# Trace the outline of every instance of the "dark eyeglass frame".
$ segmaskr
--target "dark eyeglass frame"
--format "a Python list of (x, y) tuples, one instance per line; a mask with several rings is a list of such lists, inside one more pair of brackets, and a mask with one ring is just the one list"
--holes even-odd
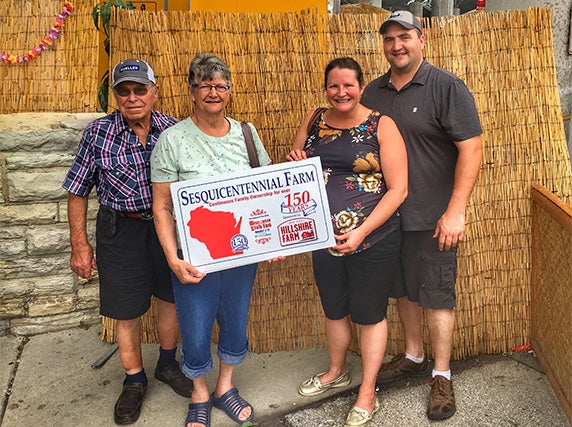
[(126, 87), (121, 86), (114, 88), (114, 92), (121, 97), (128, 97), (132, 92), (136, 97), (141, 97), (147, 95), (148, 91), (151, 89), (152, 85), (137, 85), (130, 89)]
[(213, 87), (217, 93), (220, 94), (224, 94), (228, 93), (230, 89), (230, 85), (226, 85), (216, 84), (218, 85), (204, 84), (199, 85), (197, 84), (193, 84), (192, 87), (197, 89), (199, 92), (204, 93), (209, 93), (212, 91)]

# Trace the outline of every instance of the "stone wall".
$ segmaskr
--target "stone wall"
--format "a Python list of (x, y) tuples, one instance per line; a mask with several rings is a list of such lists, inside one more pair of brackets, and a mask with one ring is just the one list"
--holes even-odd
[[(79, 279), (69, 268), (70, 247), (67, 220), (67, 193), (61, 188), (61, 184), (74, 156), (85, 125), (99, 114), (24, 113), (0, 116), (0, 170), (1, 182), (0, 205), (0, 334), (29, 335), (99, 323), (98, 280), (87, 281)], [(97, 209), (95, 198), (90, 201), (88, 229), (93, 240), (94, 234), (94, 222)]]

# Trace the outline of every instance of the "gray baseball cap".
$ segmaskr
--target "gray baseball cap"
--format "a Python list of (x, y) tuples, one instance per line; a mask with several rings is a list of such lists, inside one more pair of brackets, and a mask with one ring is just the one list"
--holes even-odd
[(382, 24), (379, 31), (383, 35), (390, 23), (397, 23), (399, 24), (408, 30), (413, 29), (417, 29), (422, 34), (422, 29), (421, 25), (419, 21), (412, 13), (408, 11), (400, 10), (392, 13)]
[(145, 84), (151, 83), (155, 84), (155, 77), (152, 69), (146, 61), (134, 59), (126, 59), (115, 66), (112, 73), (113, 81), (112, 87), (115, 87), (119, 84), (126, 81), (135, 82)]

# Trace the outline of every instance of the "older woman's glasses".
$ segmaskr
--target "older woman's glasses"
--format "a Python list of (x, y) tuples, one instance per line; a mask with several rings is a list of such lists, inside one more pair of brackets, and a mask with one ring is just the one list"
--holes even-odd
[(114, 89), (117, 94), (118, 95), (122, 97), (126, 97), (130, 95), (132, 93), (136, 96), (144, 96), (148, 93), (149, 87), (142, 85), (140, 86), (136, 86), (132, 88), (134, 89), (130, 89), (126, 87), (120, 86)]
[(203, 85), (193, 85), (193, 87), (197, 88), (199, 92), (204, 93), (210, 93), (213, 88), (216, 92), (220, 94), (224, 94), (228, 92), (230, 88), (230, 86), (217, 84), (218, 85), (201, 84)]

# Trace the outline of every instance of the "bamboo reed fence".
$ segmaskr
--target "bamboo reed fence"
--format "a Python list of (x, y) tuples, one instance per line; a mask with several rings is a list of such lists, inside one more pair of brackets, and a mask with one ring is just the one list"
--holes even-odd
[[(425, 19), (426, 57), (434, 64), (450, 70), (466, 81), (476, 100), (483, 126), (484, 157), (479, 178), (467, 211), (465, 241), (459, 251), (458, 303), (453, 357), (457, 359), (480, 354), (505, 352), (530, 341), (530, 259), (531, 235), (530, 185), (539, 182), (569, 204), (572, 196), (572, 183), (555, 72), (550, 9), (530, 9), (518, 11), (493, 13), (477, 12), (455, 17)], [(210, 51), (226, 60), (233, 73), (233, 95), (228, 114), (240, 120), (247, 119), (256, 125), (274, 162), (282, 162), (305, 111), (326, 103), (323, 94), (323, 69), (328, 61), (338, 56), (352, 56), (361, 63), (368, 81), (388, 69), (378, 29), (386, 14), (344, 14), (325, 17), (314, 13), (258, 15), (205, 12), (145, 12), (117, 10), (112, 18), (112, 64), (131, 56), (147, 59), (155, 69), (161, 89), (160, 110), (182, 118), (192, 113), (186, 85), (187, 66), (197, 52)], [(248, 332), (253, 352), (324, 346), (322, 313), (312, 275), (310, 257), (302, 255), (288, 258), (284, 263), (261, 264), (253, 295)], [(403, 340), (393, 303), (390, 308), (388, 353), (393, 354), (403, 349)], [(113, 322), (106, 318), (104, 325), (106, 339), (113, 339)], [(147, 319), (147, 327), (152, 328), (154, 319)], [(352, 346), (357, 349), (357, 334)]]
[[(504, 352), (530, 341), (531, 328), (530, 295), (531, 231), (530, 184), (540, 183), (569, 204), (572, 184), (555, 72), (550, 8), (491, 13), (479, 12), (453, 17), (424, 19), (427, 59), (463, 78), (475, 96), (483, 126), (484, 156), (480, 175), (468, 208), (466, 236), (459, 253), (458, 305), (453, 357), (457, 359), (479, 354)], [(227, 113), (237, 119), (254, 122), (274, 162), (282, 162), (305, 111), (326, 103), (323, 94), (323, 70), (329, 59), (348, 55), (360, 61), (367, 81), (388, 70), (378, 29), (386, 13), (358, 13), (324, 16), (311, 11), (294, 14), (235, 14), (208, 12), (146, 12), (113, 10), (110, 65), (131, 56), (149, 60), (155, 71), (162, 91), (156, 108), (182, 119), (193, 112), (185, 83), (189, 60), (198, 52), (209, 51), (225, 59), (233, 72), (233, 97)], [(53, 48), (28, 63), (17, 65), (0, 64), (0, 112), (31, 111), (94, 111), (96, 107), (98, 39), (90, 14), (96, 0), (78, 0), (62, 35)], [(261, 264), (254, 288), (249, 326), (252, 351), (271, 351), (324, 346), (323, 317), (312, 275), (310, 257), (306, 254), (287, 258), (283, 263)], [(0, 28), (5, 52), (22, 53), (45, 35), (63, 3), (55, 0), (0, 1)], [(389, 313), (390, 335), (387, 352), (395, 353), (404, 347), (395, 307), (392, 303)], [(156, 341), (155, 306), (143, 320), (144, 340)], [(103, 318), (103, 338), (113, 340), (113, 321)]]
[[(18, 64), (0, 63), (0, 113), (33, 112), (93, 112), (97, 110), (98, 61), (99, 49), (99, 38), (91, 17), (91, 11), (97, 0), (73, 0), (74, 12), (66, 19), (63, 31), (50, 48), (32, 60)], [(0, 52), (16, 55), (27, 54), (31, 49), (36, 47), (48, 34), (64, 4), (64, 0), (1, 0), (0, 5), (0, 37), (2, 41)]]
[(572, 337), (569, 332), (572, 321), (572, 288), (569, 283), (572, 273), (572, 209), (543, 186), (535, 185), (532, 188), (532, 241), (531, 282), (531, 335), (533, 348), (570, 422), (572, 423), (572, 364)]

